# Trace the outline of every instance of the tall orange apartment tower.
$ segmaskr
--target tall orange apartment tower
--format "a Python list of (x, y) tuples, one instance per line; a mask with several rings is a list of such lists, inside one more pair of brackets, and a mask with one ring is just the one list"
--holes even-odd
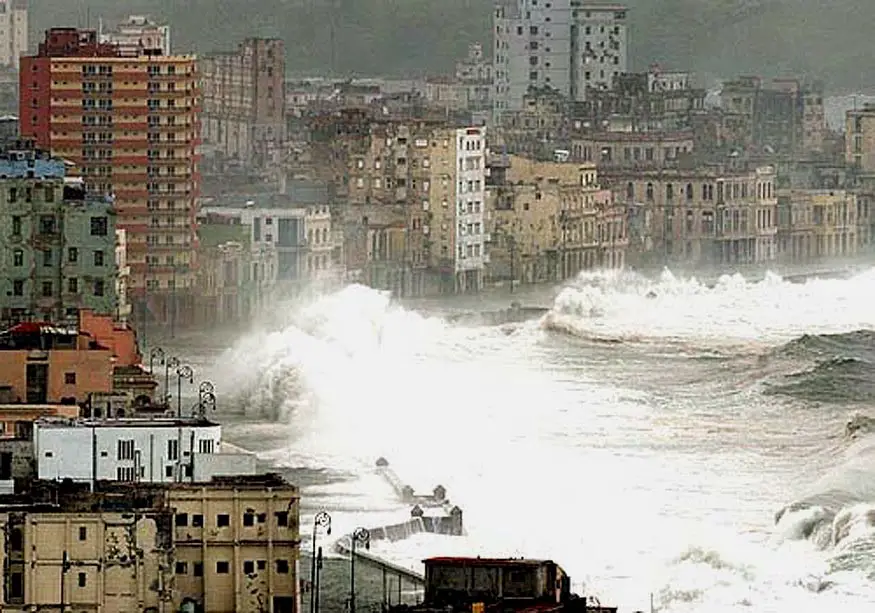
[(149, 321), (183, 325), (192, 318), (196, 262), (196, 213), (200, 184), (198, 165), (199, 125), (199, 92), (195, 56), (161, 55), (160, 50), (144, 49), (136, 56), (123, 56), (116, 45), (99, 42), (96, 31), (71, 28), (48, 29), (36, 55), (20, 58), (20, 117), (22, 137), (35, 139), (37, 145), (70, 162), (71, 174), (81, 174), (89, 190), (114, 196), (118, 227), (127, 230), (127, 257), (131, 272), (129, 290), (134, 307), (131, 320), (138, 323)]

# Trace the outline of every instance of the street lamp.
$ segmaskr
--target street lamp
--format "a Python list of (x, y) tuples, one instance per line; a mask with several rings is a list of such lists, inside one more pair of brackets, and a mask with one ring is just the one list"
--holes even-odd
[(204, 419), (208, 410), (216, 411), (216, 396), (211, 392), (206, 392), (200, 396), (198, 403), (195, 406), (196, 411), (194, 416)]
[(355, 613), (356, 607), (355, 576), (355, 553), (357, 543), (363, 544), (369, 550), (370, 542), (370, 533), (366, 528), (360, 527), (355, 529), (350, 538), (351, 544), (350, 569), (350, 613)]
[(187, 365), (183, 365), (178, 367), (176, 371), (177, 377), (177, 418), (181, 417), (182, 413), (181, 408), (181, 387), (183, 379), (187, 379), (189, 384), (193, 384), (193, 369)]
[(325, 528), (326, 535), (331, 535), (331, 517), (326, 511), (321, 511), (315, 515), (313, 526), (312, 542), (312, 549), (313, 553), (311, 561), (311, 590), (310, 607), (311, 613), (318, 613), (318, 589), (317, 566), (317, 540), (318, 530), (320, 527)]
[(199, 385), (199, 399), (203, 397), (206, 394), (210, 394), (215, 392), (215, 387), (213, 383), (209, 381), (202, 381)]
[(165, 353), (163, 349), (159, 347), (156, 347), (150, 350), (149, 359), (150, 368), (149, 370), (150, 374), (154, 374), (154, 362), (159, 359), (159, 365), (165, 365)]
[(181, 364), (179, 357), (171, 356), (166, 359), (165, 366), (165, 388), (164, 392), (165, 404), (169, 404), (170, 397), (169, 388), (169, 378), (171, 369), (177, 369)]

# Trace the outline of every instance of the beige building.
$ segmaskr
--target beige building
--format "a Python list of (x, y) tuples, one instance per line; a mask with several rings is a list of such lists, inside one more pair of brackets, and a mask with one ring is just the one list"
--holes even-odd
[(599, 187), (597, 170), (594, 164), (543, 162), (517, 156), (494, 159), (490, 166), (489, 206), (492, 216), (490, 252), (490, 275), (493, 280), (512, 279), (528, 283), (560, 280), (572, 277), (582, 270), (601, 268), (623, 268), (628, 244), (625, 209), (615, 205), (611, 193)]
[(861, 109), (849, 110), (846, 115), (845, 146), (845, 162), (854, 169), (860, 181), (869, 188), (872, 184), (872, 180), (875, 175), (875, 105), (867, 104)]
[(0, 0), (0, 65), (12, 68), (17, 71), (19, 67), (19, 58), (28, 53), (28, 11), (27, 0)]
[(576, 161), (597, 163), (602, 171), (656, 168), (676, 166), (680, 160), (692, 154), (694, 147), (694, 136), (692, 132), (593, 132), (575, 137), (572, 141), (571, 156)]
[(636, 248), (641, 250), (642, 264), (719, 265), (763, 264), (773, 261), (777, 256), (776, 238), (778, 223), (776, 176), (773, 167), (762, 167), (752, 171), (725, 171), (719, 168), (704, 168), (689, 170), (665, 170), (630, 173), (624, 178), (616, 175), (616, 190), (630, 208), (637, 211), (640, 224), (635, 230)]
[(199, 611), (210, 613), (291, 613), (300, 610), (297, 585), (299, 536), (297, 489), (273, 475), (219, 479), (207, 484), (177, 484), (166, 486), (98, 483), (96, 494), (69, 484), (39, 482), (25, 504), (20, 495), (12, 507), (0, 496), (0, 527), (7, 536), (7, 545), (0, 553), (4, 570), (3, 611), (20, 612), (38, 610), (105, 613)]
[(335, 264), (335, 246), (330, 208), (326, 203), (322, 205), (312, 205), (307, 207), (304, 219), (308, 251), (307, 252), (307, 276), (310, 281), (321, 282), (331, 280), (336, 274), (340, 267)]
[(436, 123), (395, 121), (375, 122), (366, 121), (353, 132), (337, 137), (335, 145), (343, 148), (342, 153), (335, 153), (335, 159), (343, 159), (348, 174), (343, 180), (348, 205), (344, 212), (343, 226), (346, 267), (355, 278), (372, 286), (406, 295), (476, 291), (481, 287), (486, 258), (485, 239), (485, 177), (486, 135), (483, 127), (448, 128)]
[(235, 51), (208, 55), (199, 60), (203, 95), (202, 134), (205, 155), (238, 162), (244, 165), (263, 165), (269, 162), (283, 142), (285, 133), (285, 47), (281, 39), (247, 38)]

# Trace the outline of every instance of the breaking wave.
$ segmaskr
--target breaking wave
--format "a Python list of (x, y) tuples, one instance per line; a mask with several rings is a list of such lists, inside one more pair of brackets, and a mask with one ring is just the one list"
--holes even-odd
[(828, 553), (828, 574), (848, 572), (863, 572), (869, 580), (875, 581), (875, 419), (865, 415), (857, 415), (848, 421), (844, 434), (844, 444), (838, 455), (835, 467), (812, 487), (813, 493), (779, 510), (775, 518), (778, 533), (788, 540), (807, 540), (817, 548)]

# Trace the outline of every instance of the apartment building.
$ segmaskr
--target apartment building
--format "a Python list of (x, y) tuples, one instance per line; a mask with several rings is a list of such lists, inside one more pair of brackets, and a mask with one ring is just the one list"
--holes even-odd
[(28, 50), (28, 7), (27, 0), (0, 0), (0, 65), (18, 70), (19, 58), (27, 54)]
[(300, 610), (298, 589), (299, 523), (299, 496), (298, 489), (273, 474), (183, 484), (97, 483), (92, 487), (77, 484), (37, 481), (26, 495), (0, 497), (0, 527), (7, 536), (7, 546), (0, 553), (5, 581), (0, 603), (4, 611), (61, 610), (112, 613), (123, 611), (176, 611), (195, 610), (207, 613), (292, 613)]
[(597, 163), (604, 173), (621, 173), (634, 169), (647, 169), (666, 168), (676, 166), (683, 160), (690, 157), (695, 148), (695, 139), (692, 131), (672, 132), (597, 131), (583, 134), (572, 137), (570, 155), (576, 161)]
[(526, 283), (558, 281), (573, 277), (581, 271), (599, 268), (620, 268), (624, 267), (628, 240), (624, 207), (614, 205), (611, 191), (600, 188), (597, 169), (594, 164), (547, 162), (517, 156), (496, 157), (490, 161), (489, 206), (492, 216), (490, 231), (489, 274), (492, 281), (514, 280)]
[(206, 55), (199, 61), (203, 94), (203, 111), (202, 134), (206, 154), (215, 160), (219, 166), (226, 161), (233, 161), (246, 165), (263, 166), (272, 160), (285, 138), (285, 49), (282, 39), (266, 38), (248, 38), (239, 44), (237, 50)]
[(365, 131), (347, 134), (343, 144), (346, 148), (343, 155), (349, 177), (345, 194), (348, 204), (344, 211), (344, 249), (347, 271), (357, 271), (363, 282), (404, 295), (476, 291), (482, 286), (483, 272), (487, 257), (485, 247), (485, 183), (486, 129), (482, 127), (452, 128), (425, 122), (386, 121), (369, 123)]
[(726, 140), (732, 147), (756, 154), (772, 152), (785, 155), (811, 157), (823, 152), (827, 133), (824, 106), (824, 85), (818, 82), (807, 83), (796, 79), (776, 79), (770, 82), (758, 77), (740, 77), (723, 84), (721, 96), (723, 114), (722, 125)]
[(116, 267), (114, 259), (115, 212), (111, 198), (88, 195), (81, 184), (65, 180), (64, 162), (19, 142), (0, 152), (0, 231), (4, 253), (0, 263), (0, 317), (7, 322), (41, 318), (50, 321), (75, 320), (79, 309), (85, 308), (104, 314), (115, 314), (117, 307), (115, 279)]
[(171, 48), (170, 25), (158, 24), (146, 16), (138, 15), (131, 15), (125, 21), (118, 23), (113, 30), (99, 30), (99, 42), (116, 46), (124, 57), (137, 57), (145, 54), (171, 56)]
[(642, 257), (641, 265), (728, 265), (765, 264), (777, 259), (778, 195), (775, 187), (776, 175), (774, 167), (764, 166), (751, 171), (728, 170), (718, 167), (702, 167), (695, 169), (648, 170), (613, 176), (615, 191), (630, 209), (643, 218), (641, 231), (645, 234), (631, 237), (638, 242)]
[(585, 101), (589, 91), (610, 89), (615, 76), (628, 71), (628, 8), (613, 4), (589, 4), (579, 0), (497, 0), (494, 10), (494, 96), (496, 112), (520, 110), (524, 96), (530, 88), (552, 88), (572, 100)]
[(137, 313), (145, 306), (150, 317), (160, 322), (183, 321), (192, 310), (196, 240), (194, 221), (200, 183), (197, 159), (199, 136), (196, 67), (194, 57), (146, 55), (123, 57), (116, 46), (98, 42), (96, 31), (58, 28), (49, 30), (36, 55), (22, 58), (20, 115), (22, 134), (35, 140), (38, 146), (74, 163), (89, 193), (113, 195), (119, 228), (127, 230), (127, 262), (131, 270), (129, 290)]

